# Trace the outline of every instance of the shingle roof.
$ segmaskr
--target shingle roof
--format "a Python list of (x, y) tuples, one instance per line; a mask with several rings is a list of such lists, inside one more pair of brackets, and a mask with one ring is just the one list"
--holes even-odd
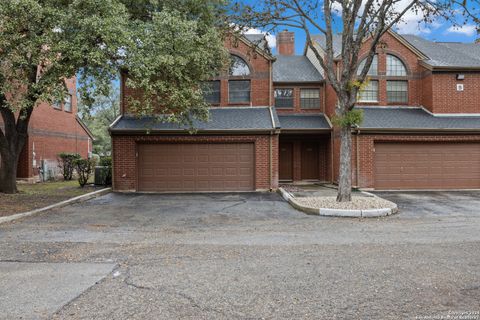
[[(340, 34), (333, 34), (332, 39), (332, 47), (334, 55), (335, 56), (339, 56), (342, 52), (342, 35)], [(326, 39), (325, 35), (321, 34), (317, 35), (313, 35), (311, 39), (316, 40), (320, 47), (326, 50)]]
[[(199, 131), (222, 131), (226, 130), (235, 131), (246, 131), (250, 130), (267, 131), (275, 129), (272, 124), (272, 118), (269, 107), (226, 107), (222, 108), (210, 108), (210, 118), (208, 122), (193, 120), (193, 128)], [(110, 127), (110, 131), (114, 132), (131, 131), (141, 131), (148, 130), (153, 132), (158, 131), (187, 131), (191, 128), (187, 125), (181, 125), (165, 122), (158, 122), (158, 120), (152, 117), (145, 117), (139, 118), (132, 116), (124, 116)], [(275, 109), (271, 110), (275, 118)]]
[(466, 130), (470, 129), (475, 130), (480, 130), (480, 116), (440, 116), (431, 114), (421, 107), (398, 107), (389, 106), (385, 107), (356, 107), (364, 111), (364, 120), (360, 127), (362, 129), (419, 129), (426, 130), (430, 129), (439, 130), (456, 130), (454, 129)]
[(323, 77), (306, 56), (290, 56), (278, 55), (280, 56), (275, 56), (276, 60), (273, 64), (273, 82), (319, 82), (323, 80)]
[(244, 34), (245, 38), (246, 38), (251, 42), (256, 45), (260, 48), (269, 52), (270, 52), (270, 47), (269, 49), (268, 43), (265, 38), (265, 35), (263, 34)]
[(402, 35), (402, 37), (428, 57), (429, 59), (424, 62), (434, 67), (457, 67), (461, 68), (476, 67), (480, 67), (480, 45), (473, 43), (438, 42), (433, 42), (414, 35)]
[(304, 129), (321, 130), (327, 130), (331, 129), (331, 128), (324, 114), (295, 114), (291, 115), (277, 115), (280, 121), (281, 129), (284, 130), (300, 130)]

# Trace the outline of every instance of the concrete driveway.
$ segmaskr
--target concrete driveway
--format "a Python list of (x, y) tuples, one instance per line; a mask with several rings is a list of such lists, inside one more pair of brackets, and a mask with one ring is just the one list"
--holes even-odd
[[(383, 196), (398, 202), (403, 212), (398, 215), (377, 219), (349, 219), (308, 216), (294, 210), (276, 194), (260, 193), (179, 195), (132, 195), (112, 194), (0, 227), (0, 287), (9, 289), (0, 291), (0, 319), (35, 319), (39, 318), (68, 319), (376, 319), (410, 319), (470, 313), (479, 319), (480, 301), (480, 213), (474, 210), (479, 193), (440, 194), (387, 193)], [(453, 204), (457, 199), (464, 204)]]

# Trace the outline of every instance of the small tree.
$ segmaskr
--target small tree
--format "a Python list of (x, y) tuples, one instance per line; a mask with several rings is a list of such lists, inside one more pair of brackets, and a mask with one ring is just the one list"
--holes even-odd
[(83, 188), (87, 183), (95, 167), (96, 163), (95, 159), (94, 158), (86, 159), (81, 158), (74, 161), (76, 169), (78, 176), (78, 181), (81, 187)]
[[(448, 7), (448, 3), (442, 1), (420, 0), (386, 0), (382, 1), (374, 0), (351, 0), (347, 1), (333, 0), (265, 0), (257, 2), (254, 6), (237, 3), (234, 11), (240, 13), (233, 16), (234, 22), (243, 27), (251, 26), (260, 28), (268, 32), (274, 31), (281, 27), (297, 28), (303, 30), (306, 35), (306, 44), (313, 53), (316, 60), (325, 72), (325, 78), (337, 95), (337, 103), (335, 121), (339, 131), (341, 140), (340, 151), (339, 185), (337, 197), (338, 202), (351, 201), (352, 177), (351, 159), (352, 145), (351, 130), (362, 123), (362, 113), (354, 109), (359, 91), (367, 79), (367, 75), (375, 55), (377, 46), (385, 33), (402, 20), (406, 14), (413, 11), (420, 15), (427, 21), (442, 10)], [(312, 33), (319, 33), (325, 37), (325, 48), (319, 49), (312, 38)], [(337, 54), (334, 50), (333, 38), (335, 33), (341, 31), (341, 53)], [(360, 52), (366, 47), (366, 62), (358, 74)]]
[(62, 171), (62, 174), (65, 181), (69, 181), (72, 180), (74, 171), (75, 169), (75, 160), (81, 158), (80, 154), (76, 153), (59, 153), (58, 158), (59, 167)]
[(101, 167), (100, 172), (101, 177), (103, 185), (107, 186), (112, 184), (112, 158), (110, 157), (103, 157), (100, 159), (99, 166)]

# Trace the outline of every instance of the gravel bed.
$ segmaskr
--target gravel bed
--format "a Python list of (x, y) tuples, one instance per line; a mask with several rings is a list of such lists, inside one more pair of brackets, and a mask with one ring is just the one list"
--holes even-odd
[(352, 197), (352, 202), (337, 202), (335, 197), (302, 197), (300, 198), (296, 198), (296, 201), (305, 206), (316, 208), (340, 209), (351, 210), (364, 210), (371, 209), (394, 208), (396, 205), (392, 202), (381, 198), (375, 197)]

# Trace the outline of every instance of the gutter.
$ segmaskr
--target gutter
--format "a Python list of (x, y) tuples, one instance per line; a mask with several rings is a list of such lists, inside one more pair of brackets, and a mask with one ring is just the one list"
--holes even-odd
[(480, 128), (472, 128), (468, 129), (454, 128), (450, 129), (446, 128), (358, 128), (367, 133), (401, 133), (403, 134), (408, 133), (412, 134), (419, 133), (472, 133), (472, 132), (476, 133), (480, 133)]

